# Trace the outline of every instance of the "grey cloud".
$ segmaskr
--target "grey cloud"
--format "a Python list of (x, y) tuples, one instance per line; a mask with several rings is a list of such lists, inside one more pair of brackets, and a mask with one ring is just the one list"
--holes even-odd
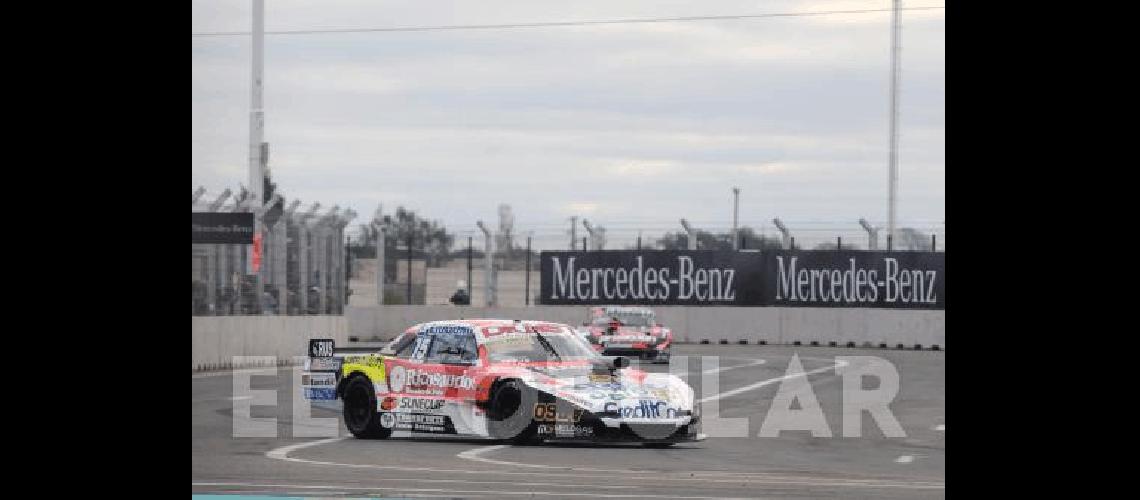
[[(331, 35), (268, 37), (266, 113), (274, 176), (288, 195), (371, 211), (376, 203), (401, 204), (464, 228), (476, 217), (492, 217), (499, 201), (515, 204), (520, 223), (551, 224), (570, 214), (571, 206), (597, 206), (591, 217), (669, 221), (683, 214), (695, 220), (725, 218), (732, 184), (741, 184), (750, 216), (764, 221), (774, 215), (832, 220), (856, 217), (885, 218), (888, 43), (886, 16), (841, 23), (812, 18), (532, 30)], [(469, 23), (706, 14), (807, 9), (794, 1), (757, 7), (753, 2), (580, 4), (486, 2), (424, 5), (418, 2), (337, 2), (316, 6), (302, 2), (272, 2), (267, 16), (269, 29)], [(944, 49), (942, 20), (925, 14), (904, 26), (900, 208), (903, 219), (941, 220), (944, 206)], [(245, 181), (248, 93), (248, 41), (238, 38), (193, 41), (193, 181), (218, 189)], [(194, 31), (248, 29), (248, 2), (195, 2)]]

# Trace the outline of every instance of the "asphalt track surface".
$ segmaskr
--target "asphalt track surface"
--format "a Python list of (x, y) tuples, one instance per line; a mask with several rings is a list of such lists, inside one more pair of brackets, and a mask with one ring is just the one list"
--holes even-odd
[[(945, 496), (945, 351), (926, 351), (742, 345), (677, 345), (673, 356), (688, 356), (688, 380), (700, 399), (714, 398), (721, 418), (748, 418), (748, 437), (715, 437), (662, 450), (632, 445), (545, 444), (537, 446), (509, 446), (497, 441), (439, 438), (356, 440), (338, 421), (339, 437), (293, 438), (291, 417), (293, 368), (277, 368), (277, 376), (253, 376), (252, 389), (277, 389), (278, 406), (253, 406), (252, 417), (276, 417), (278, 438), (233, 437), (233, 385), (231, 372), (192, 375), (192, 485), (194, 494), (268, 495), (368, 498), (382, 497), (511, 498), (530, 496), (577, 498), (941, 498)], [(891, 362), (899, 372), (899, 391), (890, 407), (907, 436), (887, 438), (866, 411), (862, 415), (862, 437), (842, 437), (842, 363), (836, 363), (836, 356), (875, 356)], [(797, 354), (834, 437), (813, 437), (809, 431), (782, 431), (777, 438), (757, 436), (793, 356)], [(312, 404), (312, 418), (339, 418), (338, 404)], [(704, 377), (715, 377), (719, 385), (713, 393), (703, 391)], [(719, 372), (703, 364), (703, 356), (718, 356)], [(647, 371), (670, 371), (665, 365), (648, 365)], [(710, 406), (703, 406), (707, 422)]]

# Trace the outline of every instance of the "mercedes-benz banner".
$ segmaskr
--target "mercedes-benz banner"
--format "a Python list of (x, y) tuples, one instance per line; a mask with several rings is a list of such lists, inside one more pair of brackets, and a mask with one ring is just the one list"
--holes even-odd
[(944, 253), (918, 252), (816, 251), (733, 252), (725, 251), (558, 251), (541, 253), (540, 303), (551, 305), (634, 305), (865, 307), (944, 309)]

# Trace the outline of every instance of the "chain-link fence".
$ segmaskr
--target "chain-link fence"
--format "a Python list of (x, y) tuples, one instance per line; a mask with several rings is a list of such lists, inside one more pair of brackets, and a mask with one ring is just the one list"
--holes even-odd
[(345, 246), (344, 229), (355, 215), (351, 210), (342, 212), (335, 206), (328, 210), (322, 210), (318, 202), (304, 209), (299, 201), (293, 201), (287, 208), (267, 218), (264, 213), (249, 206), (244, 194), (227, 204), (230, 191), (212, 197), (200, 193), (195, 197), (193, 211), (219, 213), (254, 213), (260, 229), (253, 244), (192, 244), (193, 315), (342, 315), (350, 293), (346, 277), (349, 263)]
[[(663, 225), (646, 224), (652, 231), (624, 227), (594, 228), (593, 235), (578, 226), (572, 240), (569, 230), (523, 230), (507, 236), (493, 235), (493, 265), (488, 273), (485, 256), (486, 239), (480, 230), (457, 232), (449, 249), (434, 248), (429, 250), (412, 238), (412, 252), (408, 252), (407, 240), (385, 239), (384, 304), (407, 304), (410, 293), (412, 304), (482, 306), (488, 304), (486, 281), (492, 282), (490, 304), (505, 307), (518, 307), (537, 304), (539, 290), (539, 252), (543, 250), (588, 250), (688, 249), (690, 236), (680, 225), (674, 230)], [(807, 250), (841, 249), (852, 250), (945, 251), (945, 232), (942, 223), (901, 225), (894, 237), (887, 237), (886, 231), (868, 223), (865, 229), (855, 222), (845, 227), (833, 222), (780, 221), (787, 233), (772, 225), (740, 226), (738, 248), (746, 250), (800, 249)], [(351, 270), (348, 284), (353, 291), (349, 306), (373, 306), (378, 304), (375, 241), (362, 241), (360, 231), (350, 236)], [(733, 250), (731, 227), (691, 224), (697, 250)]]

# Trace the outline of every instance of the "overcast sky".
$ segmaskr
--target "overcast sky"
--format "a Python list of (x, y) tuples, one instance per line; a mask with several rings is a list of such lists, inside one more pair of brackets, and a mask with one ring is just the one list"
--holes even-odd
[[(741, 223), (759, 227), (777, 216), (800, 225), (852, 226), (860, 216), (885, 226), (887, 208), (890, 38), (890, 12), (806, 17), (514, 29), (265, 36), (265, 117), (272, 175), (286, 197), (356, 209), (361, 223), (382, 202), (388, 211), (402, 204), (465, 235), (479, 218), (494, 224), (500, 202), (514, 207), (516, 232), (531, 230), (550, 247), (576, 214), (610, 228), (611, 235), (675, 231), (682, 216), (700, 226), (723, 229), (732, 225), (732, 185), (741, 187)], [(889, 8), (890, 0), (816, 1), (492, 1), (302, 1), (266, 0), (266, 30), (281, 30), (511, 23)], [(941, 230), (944, 218), (945, 10), (903, 11), (898, 206), (900, 225)], [(192, 37), (192, 181), (215, 193), (247, 183), (250, 37)], [(250, 31), (251, 4), (249, 0), (194, 0), (192, 32)], [(903, 6), (942, 6), (940, 0), (916, 0)]]

